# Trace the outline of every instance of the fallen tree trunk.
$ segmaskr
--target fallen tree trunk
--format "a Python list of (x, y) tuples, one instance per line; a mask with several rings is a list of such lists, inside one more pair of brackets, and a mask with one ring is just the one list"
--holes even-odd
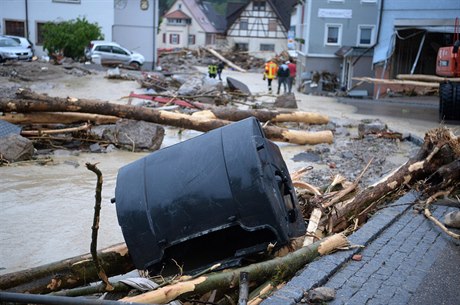
[(318, 114), (318, 113), (298, 111), (294, 112), (290, 112), (266, 110), (242, 110), (233, 108), (219, 107), (212, 107), (202, 111), (196, 112), (192, 115), (203, 116), (213, 119), (221, 119), (231, 121), (238, 121), (252, 116), (256, 117), (259, 121), (264, 122), (270, 121), (273, 122), (294, 122), (310, 124), (325, 124), (329, 123), (329, 116)]
[(248, 266), (229, 271), (220, 272), (207, 275), (201, 276), (189, 281), (180, 282), (176, 284), (166, 286), (159, 289), (136, 296), (122, 299), (123, 302), (133, 302), (157, 304), (164, 304), (179, 298), (183, 298), (194, 295), (200, 295), (215, 289), (225, 289), (238, 287), (239, 274), (242, 272), (248, 272), (252, 282), (264, 282), (268, 279), (277, 276), (276, 280), (281, 281), (290, 277), (306, 264), (319, 256), (327, 254), (339, 248), (347, 246), (348, 242), (345, 236), (341, 234), (337, 234), (300, 249), (285, 256), (267, 261), (259, 263), (252, 264)]
[(452, 163), (452, 166), (448, 166), (440, 175), (446, 175), (451, 172), (450, 178), (444, 177), (440, 182), (436, 179), (432, 179), (434, 188), (445, 180), (458, 179), (458, 174), (449, 169), (457, 168), (460, 155), (460, 139), (453, 134), (449, 129), (443, 127), (427, 132), (424, 142), (417, 154), (406, 162), (406, 163), (393, 173), (382, 181), (372, 186), (365, 189), (349, 200), (340, 202), (335, 205), (330, 215), (330, 219), (324, 219), (323, 225), (329, 224), (329, 231), (334, 232), (340, 232), (347, 228), (351, 223), (351, 219), (360, 216), (365, 218), (370, 209), (366, 210), (370, 205), (374, 206), (384, 198), (394, 193), (402, 188), (407, 189), (435, 174), (441, 168)]
[(112, 124), (121, 118), (114, 116), (110, 116), (95, 114), (84, 113), (68, 112), (33, 112), (31, 113), (4, 113), (0, 118), (0, 119), (4, 120), (13, 124), (23, 124), (21, 125), (30, 124), (70, 124), (82, 122), (92, 122), (95, 124)]
[[(68, 98), (50, 97), (46, 95), (37, 94), (27, 90), (23, 90), (17, 93), (21, 97), (26, 99), (0, 99), (0, 111), (7, 112), (55, 112), (66, 112), (64, 111), (91, 113), (116, 116), (123, 118), (139, 120), (205, 132), (230, 124), (231, 122), (223, 120), (215, 120), (203, 118), (194, 118), (189, 115), (127, 105), (121, 105), (102, 101)], [(286, 142), (303, 145), (308, 144), (332, 143), (333, 136), (331, 131), (310, 132), (295, 130), (290, 130), (274, 126), (267, 126), (263, 128), (267, 138), (276, 141)]]
[[(42, 294), (60, 290), (72, 288), (88, 284), (100, 280), (94, 265), (91, 254), (85, 254), (53, 263), (12, 273), (6, 274), (0, 276), (0, 290), (4, 290), (14, 292)], [(98, 251), (98, 255), (101, 264), (109, 277), (115, 275), (124, 274), (135, 269), (125, 244), (118, 244)]]

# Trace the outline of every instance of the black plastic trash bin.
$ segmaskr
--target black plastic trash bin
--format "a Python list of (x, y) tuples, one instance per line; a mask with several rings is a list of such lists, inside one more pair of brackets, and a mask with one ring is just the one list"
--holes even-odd
[(304, 234), (305, 226), (286, 165), (277, 146), (265, 138), (259, 123), (255, 118), (250, 118), (209, 132), (178, 144), (162, 149), (121, 168), (118, 173), (115, 196), (118, 219), (131, 256), (136, 267), (157, 272), (173, 259), (187, 270), (196, 270), (214, 263), (238, 258), (265, 250), (270, 242), (279, 246), (287, 244), (290, 239)]
[(439, 111), (439, 121), (453, 121), (460, 122), (460, 82), (441, 82), (440, 85), (439, 94), (440, 98)]

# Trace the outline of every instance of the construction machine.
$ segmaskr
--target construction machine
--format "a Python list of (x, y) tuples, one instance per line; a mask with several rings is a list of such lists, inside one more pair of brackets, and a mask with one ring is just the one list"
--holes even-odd
[(439, 93), (440, 98), (439, 113), (439, 121), (455, 121), (460, 122), (460, 80), (457, 78), (460, 78), (460, 54), (459, 50), (460, 46), (459, 29), (459, 20), (457, 16), (455, 20), (454, 30), (453, 45), (439, 48), (437, 55), (436, 70), (436, 74), (447, 78), (446, 81), (440, 82)]

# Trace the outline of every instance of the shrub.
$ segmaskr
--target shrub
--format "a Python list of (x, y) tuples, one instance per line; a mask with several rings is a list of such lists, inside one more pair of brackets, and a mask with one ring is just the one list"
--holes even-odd
[(78, 18), (74, 20), (58, 22), (49, 22), (44, 25), (43, 30), (43, 47), (47, 50), (49, 55), (57, 54), (61, 54), (72, 59), (77, 60), (84, 57), (84, 50), (91, 40), (97, 40), (104, 39), (100, 28), (97, 23), (93, 24), (89, 23), (85, 18), (82, 19)]

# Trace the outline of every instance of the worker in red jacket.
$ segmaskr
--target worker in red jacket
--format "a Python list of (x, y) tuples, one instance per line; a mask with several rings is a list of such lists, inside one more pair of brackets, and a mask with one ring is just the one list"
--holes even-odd
[(291, 62), (292, 61), (287, 61), (286, 63), (288, 66), (290, 74), (287, 81), (288, 87), (288, 93), (291, 93), (292, 87), (295, 81), (296, 73), (296, 64)]
[(271, 95), (272, 92), (272, 82), (274, 78), (275, 80), (278, 70), (278, 65), (271, 59), (265, 64), (263, 80), (267, 80), (268, 82), (268, 90)]

